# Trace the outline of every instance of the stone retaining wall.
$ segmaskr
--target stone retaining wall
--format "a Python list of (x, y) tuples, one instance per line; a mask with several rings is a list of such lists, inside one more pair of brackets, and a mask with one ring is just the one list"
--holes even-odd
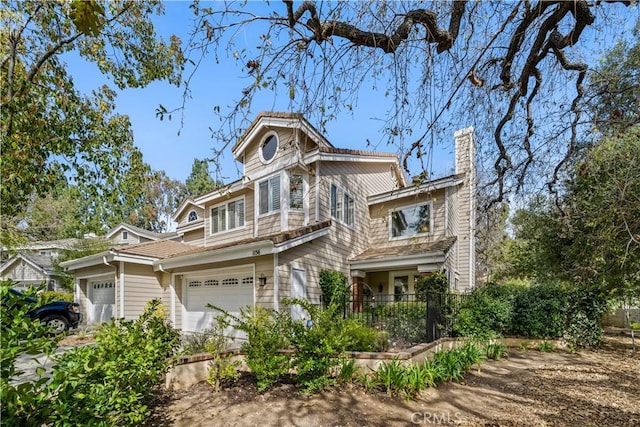
[[(347, 354), (355, 360), (356, 366), (362, 370), (375, 370), (385, 361), (396, 359), (402, 364), (421, 363), (431, 354), (441, 350), (449, 350), (464, 344), (465, 339), (443, 338), (431, 343), (420, 344), (399, 352), (352, 352)], [(208, 373), (208, 366), (212, 356), (207, 353), (180, 357), (177, 364), (167, 373), (165, 386), (169, 389), (185, 389), (193, 385), (206, 380)], [(529, 348), (533, 349), (545, 340), (537, 339), (502, 338), (495, 341), (500, 342), (511, 348), (518, 348), (524, 344)], [(250, 371), (244, 361), (244, 356), (239, 349), (228, 350), (235, 355), (231, 358), (240, 362), (239, 371)], [(555, 347), (562, 349), (565, 345), (560, 341), (546, 340), (553, 343)]]

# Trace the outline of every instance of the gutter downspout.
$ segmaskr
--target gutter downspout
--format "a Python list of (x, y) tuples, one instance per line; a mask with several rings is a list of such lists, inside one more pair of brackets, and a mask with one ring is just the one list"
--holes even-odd
[(274, 259), (273, 278), (274, 276), (274, 291), (273, 289), (274, 295), (273, 299), (274, 297), (273, 306), (275, 311), (279, 311), (279, 287), (278, 264), (278, 253), (274, 253), (273, 255)]
[(170, 313), (171, 321), (174, 328), (176, 327), (176, 298), (175, 279), (176, 273), (171, 273), (170, 278), (170, 302), (171, 306)]
[(120, 269), (119, 273), (120, 279), (120, 317), (125, 317), (124, 315), (125, 303), (124, 293), (125, 289), (125, 280), (124, 265), (124, 261), (120, 261)]

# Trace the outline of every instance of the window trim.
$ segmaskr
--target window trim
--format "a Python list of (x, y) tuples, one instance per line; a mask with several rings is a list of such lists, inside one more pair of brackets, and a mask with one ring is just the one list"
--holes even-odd
[[(213, 205), (209, 208), (209, 235), (218, 235), (239, 230), (245, 228), (247, 223), (246, 218), (246, 203), (245, 196), (242, 196), (220, 203)], [(237, 226), (233, 228), (229, 228), (230, 215), (229, 214), (229, 205), (233, 203), (237, 203), (239, 201), (243, 201), (243, 224)], [(221, 207), (221, 206), (225, 206), (225, 229), (220, 231), (214, 232), (213, 229), (214, 221), (213, 223), (212, 213), (214, 209)]]
[[(402, 240), (414, 238), (425, 237), (433, 234), (433, 227), (434, 223), (433, 212), (433, 201), (425, 201), (417, 203), (389, 209), (387, 219), (388, 219), (389, 229), (388, 233), (390, 241)], [(401, 236), (393, 237), (393, 221), (392, 214), (399, 210), (403, 210), (417, 207), (427, 205), (429, 206), (429, 231), (421, 233), (416, 233), (409, 236)]]
[[(193, 222), (198, 220), (198, 216), (196, 211), (195, 210), (191, 210), (188, 215), (187, 218), (187, 222)], [(192, 220), (192, 213), (194, 217)]]
[[(356, 208), (355, 197), (343, 187), (334, 183), (330, 183), (330, 189), (329, 202), (330, 216), (332, 219), (351, 228), (356, 228)], [(353, 224), (348, 223), (350, 204), (353, 208), (352, 214)], [(335, 189), (335, 200), (334, 197), (334, 187)], [(340, 208), (340, 212), (338, 212), (338, 208)]]
[(122, 231), (122, 235), (121, 236), (122, 240), (128, 240), (128, 231)]
[[(279, 137), (276, 131), (269, 131), (262, 139), (258, 146), (258, 152), (261, 163), (265, 164), (269, 164), (274, 161), (277, 156), (279, 149)], [(264, 156), (263, 151), (264, 145), (268, 139), (273, 136), (276, 142), (276, 146), (274, 154), (272, 158), (267, 160)]]
[[(259, 181), (257, 181), (256, 186), (257, 187), (256, 192), (256, 211), (259, 218), (280, 213), (282, 210), (282, 189), (283, 181), (282, 177), (280, 173), (266, 177)], [(268, 196), (267, 207), (267, 212), (261, 212), (261, 197), (260, 186), (267, 181), (267, 192)], [(276, 178), (278, 178), (278, 191), (279, 195), (278, 202), (278, 209), (272, 209), (273, 203), (273, 188), (276, 188), (271, 186), (271, 181)]]

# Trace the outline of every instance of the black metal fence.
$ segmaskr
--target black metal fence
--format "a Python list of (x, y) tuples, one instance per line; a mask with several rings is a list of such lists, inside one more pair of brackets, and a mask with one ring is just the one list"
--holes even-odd
[(343, 318), (356, 318), (366, 325), (385, 331), (389, 334), (389, 340), (400, 345), (434, 341), (442, 337), (452, 336), (455, 322), (462, 302), (466, 295), (462, 294), (442, 293), (429, 293), (425, 294), (411, 294), (395, 295), (379, 294), (371, 296), (364, 296), (360, 299), (345, 299), (340, 306)]

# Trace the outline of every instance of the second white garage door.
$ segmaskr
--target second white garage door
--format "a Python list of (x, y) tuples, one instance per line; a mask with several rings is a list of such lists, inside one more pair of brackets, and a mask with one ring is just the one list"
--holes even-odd
[(88, 284), (89, 288), (89, 297), (91, 305), (91, 310), (88, 314), (88, 323), (97, 323), (109, 321), (115, 314), (115, 288), (113, 280), (103, 280), (99, 281), (92, 281)]
[(253, 265), (235, 268), (227, 268), (213, 271), (205, 275), (194, 275), (186, 276), (183, 282), (186, 296), (184, 303), (185, 311), (183, 319), (183, 331), (201, 332), (210, 327), (215, 317), (221, 313), (206, 306), (210, 304), (221, 308), (231, 313), (238, 315), (241, 308), (254, 305), (254, 288)]

